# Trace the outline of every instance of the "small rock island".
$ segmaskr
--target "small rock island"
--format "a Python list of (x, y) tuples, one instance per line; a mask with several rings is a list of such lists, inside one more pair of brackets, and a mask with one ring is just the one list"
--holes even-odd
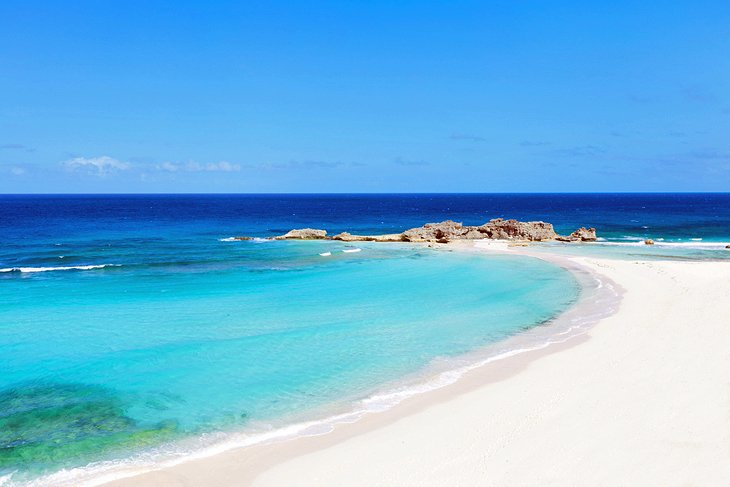
[[(420, 227), (410, 229), (398, 234), (368, 235), (354, 235), (347, 232), (343, 232), (333, 236), (328, 236), (326, 230), (309, 228), (292, 230), (283, 235), (272, 238), (276, 240), (335, 240), (347, 242), (365, 241), (386, 242), (427, 242), (446, 243), (458, 240), (477, 240), (484, 239), (541, 242), (539, 241), (591, 242), (596, 240), (596, 229), (582, 227), (567, 236), (561, 236), (556, 233), (552, 224), (540, 221), (524, 222), (512, 219), (497, 218), (479, 226), (466, 226), (461, 223), (448, 220), (438, 223), (428, 223)], [(251, 237), (235, 237), (239, 240), (247, 240)]]

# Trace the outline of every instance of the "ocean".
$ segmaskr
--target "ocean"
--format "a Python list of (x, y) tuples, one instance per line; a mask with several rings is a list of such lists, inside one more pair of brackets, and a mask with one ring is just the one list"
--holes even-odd
[[(601, 241), (595, 244), (544, 244), (544, 249), (623, 258), (721, 259), (730, 258), (730, 194), (507, 194), (421, 195), (0, 195), (0, 484), (70, 482), (85, 471), (102, 471), (127, 462), (154, 462), (222, 444), (235, 435), (249, 438), (354, 407), (417, 376), (423, 371), (548, 322), (576, 302), (582, 291), (574, 275), (558, 266), (533, 258), (436, 251), (408, 244), (270, 241), (265, 238), (303, 227), (368, 234), (398, 232), (427, 222), (451, 219), (475, 225), (497, 217), (551, 221), (562, 234), (581, 226), (596, 227)], [(232, 241), (238, 234), (255, 237), (248, 241)], [(657, 246), (643, 246), (644, 238), (655, 239)]]

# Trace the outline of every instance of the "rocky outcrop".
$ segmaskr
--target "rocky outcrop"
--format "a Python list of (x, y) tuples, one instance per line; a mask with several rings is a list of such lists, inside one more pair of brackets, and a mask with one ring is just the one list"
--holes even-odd
[(726, 245), (725, 248), (726, 249), (730, 249), (730, 245)]
[(597, 237), (595, 228), (591, 228), (587, 229), (584, 227), (582, 227), (572, 233), (568, 236), (558, 236), (556, 239), (560, 241), (573, 242), (589, 242), (596, 241)]
[(335, 240), (347, 242), (362, 241), (367, 241), (372, 239), (372, 237), (366, 236), (357, 235), (353, 235), (347, 232), (343, 232), (333, 236), (331, 240)]
[(324, 230), (307, 228), (303, 229), (296, 229), (292, 230), (281, 236), (274, 237), (276, 240), (280, 240), (295, 239), (305, 240), (326, 239), (327, 232)]
[(462, 224), (449, 220), (438, 223), (428, 223), (421, 227), (409, 229), (401, 234), (404, 241), (415, 242), (447, 240), (461, 237), (465, 232)]
[(644, 244), (647, 245), (654, 245), (654, 240), (650, 239), (646, 239), (645, 241), (644, 239)]
[(242, 236), (235, 236), (237, 237), (232, 237), (234, 241), (235, 240), (240, 241), (244, 241), (253, 240), (253, 238), (252, 237)]
[(500, 218), (491, 220), (483, 225), (479, 226), (465, 226), (460, 223), (449, 220), (438, 223), (430, 223), (418, 228), (408, 230), (402, 234), (404, 240), (409, 242), (430, 241), (440, 242), (461, 239), (498, 239), (535, 241), (550, 240), (557, 237), (552, 224), (541, 222), (521, 222), (513, 219), (505, 220)]
[(334, 240), (346, 242), (368, 241), (385, 242), (396, 242), (403, 241), (402, 234), (388, 234), (369, 236), (371, 235), (354, 235), (347, 232), (343, 232), (330, 238)]
[(505, 220), (500, 218), (491, 220), (487, 223), (477, 228), (478, 231), (484, 234), (491, 239), (513, 239), (535, 241), (552, 240), (558, 236), (555, 231), (552, 224), (540, 221), (526, 222), (521, 222), (513, 219)]
[[(552, 224), (540, 221), (524, 222), (512, 219), (497, 218), (479, 226), (465, 226), (461, 223), (450, 220), (437, 223), (429, 223), (419, 227), (410, 229), (400, 234), (368, 235), (355, 235), (343, 232), (328, 238), (327, 231), (309, 228), (292, 230), (285, 234), (273, 238), (277, 240), (297, 239), (302, 240), (328, 239), (346, 242), (370, 241), (383, 242), (426, 242), (447, 243), (454, 240), (497, 239), (519, 241), (541, 241), (558, 240), (570, 242), (580, 241), (587, 242), (596, 240), (596, 232), (594, 228), (589, 229), (582, 227), (568, 236), (558, 236)], [(239, 237), (240, 240), (248, 237)]]

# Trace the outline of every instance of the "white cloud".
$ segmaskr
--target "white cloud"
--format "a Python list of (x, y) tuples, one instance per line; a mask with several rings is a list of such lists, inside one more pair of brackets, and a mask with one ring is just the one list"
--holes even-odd
[(27, 173), (26, 169), (21, 167), (15, 166), (14, 166), (10, 168), (11, 175), (12, 174), (16, 176), (21, 176), (26, 174)]
[(108, 156), (101, 156), (92, 158), (78, 157), (63, 162), (62, 165), (67, 169), (73, 171), (85, 171), (98, 176), (105, 176), (111, 173), (128, 169), (132, 166), (129, 163), (118, 160)]
[(240, 171), (241, 167), (239, 164), (235, 164), (225, 161), (221, 161), (217, 163), (211, 163), (203, 164), (193, 161), (185, 163), (180, 163), (164, 162), (156, 167), (160, 170), (170, 172), (233, 172)]

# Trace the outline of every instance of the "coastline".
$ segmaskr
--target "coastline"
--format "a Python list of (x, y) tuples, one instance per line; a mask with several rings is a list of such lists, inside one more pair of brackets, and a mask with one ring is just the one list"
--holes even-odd
[[(422, 368), (382, 383), (377, 387), (336, 403), (329, 403), (318, 408), (280, 418), (274, 423), (253, 423), (245, 430), (192, 436), (117, 460), (95, 462), (82, 467), (63, 469), (21, 485), (100, 485), (107, 482), (160, 469), (173, 468), (184, 463), (214, 456), (235, 449), (253, 449), (269, 442), (288, 441), (297, 437), (324, 434), (336, 427), (357, 421), (364, 416), (387, 409), (413, 395), (428, 392), (458, 380), (464, 373), (485, 363), (529, 349), (545, 347), (557, 334), (559, 340), (563, 340), (562, 332), (569, 332), (574, 324), (565, 322), (566, 327), (557, 328), (554, 317), (541, 322), (533, 322), (515, 335), (465, 353), (436, 359)], [(468, 251), (470, 247), (464, 242), (445, 245), (436, 245), (428, 251), (439, 255), (456, 250), (460, 253)], [(408, 253), (426, 250), (428, 243), (397, 243), (393, 248), (405, 246)], [(575, 307), (580, 292), (574, 301), (568, 303), (558, 317)], [(584, 289), (577, 281), (570, 286)], [(0, 484), (12, 479), (0, 478)], [(442, 255), (446, 262), (451, 258), (447, 255)], [(529, 274), (522, 277), (530, 279)], [(501, 272), (510, 272), (508, 268)]]
[(409, 399), (383, 413), (367, 415), (354, 423), (340, 426), (330, 433), (228, 452), (113, 482), (107, 485), (309, 485), (475, 485), (572, 485), (589, 482), (600, 485), (632, 484), (703, 485), (720, 484), (730, 476), (730, 468), (724, 460), (730, 455), (730, 395), (727, 380), (717, 373), (730, 367), (730, 357), (725, 351), (730, 335), (723, 325), (730, 320), (730, 309), (723, 299), (730, 293), (730, 264), (723, 262), (622, 261), (576, 256), (575, 261), (611, 278), (626, 290), (618, 312), (603, 319), (582, 336), (550, 347), (515, 355), (470, 372), (453, 384)]
[[(502, 380), (505, 370), (515, 369), (514, 360), (520, 369), (537, 357), (555, 352), (565, 347), (572, 347), (599, 319), (613, 313), (618, 299), (610, 281), (571, 259), (561, 255), (534, 253), (520, 247), (508, 246), (507, 242), (487, 241), (475, 246), (470, 241), (436, 246), (440, 251), (469, 251), (512, 254), (545, 260), (571, 271), (581, 282), (581, 296), (578, 302), (545, 325), (539, 325), (508, 339), (460, 357), (457, 362), (449, 361), (449, 368), (432, 367), (407, 381), (406, 391), (384, 388), (385, 394), (363, 401), (361, 406), (374, 406), (338, 414), (321, 421), (312, 421), (308, 428), (303, 424), (295, 424), (290, 428), (295, 434), (286, 434), (247, 446), (233, 445), (191, 455), (182, 460), (164, 463), (154, 470), (147, 469), (136, 471), (129, 469), (96, 478), (82, 485), (188, 485), (191, 480), (194, 486), (206, 481), (225, 484), (248, 485), (260, 471), (287, 458), (340, 441), (344, 437), (360, 434), (402, 415), (415, 408), (420, 410), (433, 402), (441, 402), (452, 396), (475, 388), (477, 384), (471, 377), (486, 374), (489, 381)], [(224, 480), (214, 472), (226, 472), (229, 466), (235, 466), (236, 474)], [(608, 287), (598, 294), (594, 291), (604, 285)], [(374, 404), (384, 398), (391, 404)], [(592, 281), (599, 278), (598, 285)], [(103, 479), (112, 481), (104, 484)]]

